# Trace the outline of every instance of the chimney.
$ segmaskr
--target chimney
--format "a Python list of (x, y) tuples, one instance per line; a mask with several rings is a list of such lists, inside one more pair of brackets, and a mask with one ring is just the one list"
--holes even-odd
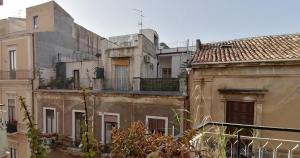
[(196, 42), (196, 48), (197, 50), (201, 48), (201, 43), (200, 39), (197, 39)]

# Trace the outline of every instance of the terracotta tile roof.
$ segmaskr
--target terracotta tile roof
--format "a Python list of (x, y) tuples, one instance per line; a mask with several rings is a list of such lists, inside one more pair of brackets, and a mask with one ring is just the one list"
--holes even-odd
[(218, 63), (229, 62), (227, 63), (234, 62), (251, 62), (283, 60), (300, 60), (300, 34), (288, 34), (290, 35), (285, 35), (267, 36), (235, 40), (211, 43), (202, 44), (200, 49), (195, 52), (193, 59), (193, 63)]

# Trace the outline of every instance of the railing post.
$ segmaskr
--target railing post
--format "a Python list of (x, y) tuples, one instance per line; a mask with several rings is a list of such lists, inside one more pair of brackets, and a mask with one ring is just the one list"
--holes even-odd
[(292, 158), (293, 156), (293, 151), (298, 148), (299, 145), (297, 144), (296, 146), (289, 150), (288, 154), (288, 158)]
[(240, 158), (240, 142), (241, 144), (240, 135), (240, 131), (238, 131), (237, 136), (237, 158)]

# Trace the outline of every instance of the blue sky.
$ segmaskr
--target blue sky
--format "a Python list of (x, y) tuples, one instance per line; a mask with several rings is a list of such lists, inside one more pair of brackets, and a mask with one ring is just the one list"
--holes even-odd
[[(175, 45), (190, 38), (190, 42), (200, 38), (202, 42), (206, 42), (226, 40), (264, 35), (287, 34), (300, 32), (300, 22), (299, 18), (300, 14), (300, 0), (56, 0), (63, 8), (72, 15), (76, 22), (105, 37), (132, 33), (136, 33), (139, 29), (138, 22), (139, 18), (133, 10), (135, 8), (143, 10), (145, 15), (144, 22), (144, 27), (156, 29), (159, 34), (161, 41)], [(24, 17), (26, 7), (48, 1), (46, 0), (4, 0), (4, 6), (0, 6), (0, 18), (4, 18), (8, 16), (18, 16), (18, 10), (23, 9), (20, 16)]]

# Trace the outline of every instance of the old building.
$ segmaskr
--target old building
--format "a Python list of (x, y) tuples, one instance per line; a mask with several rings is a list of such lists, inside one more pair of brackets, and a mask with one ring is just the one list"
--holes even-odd
[[(158, 48), (155, 42), (158, 37), (157, 33), (152, 30), (148, 30), (148, 34), (156, 38), (148, 39), (147, 35), (137, 34), (117, 36), (102, 40), (103, 51), (95, 57), (90, 59), (81, 58), (77, 59), (67, 56), (60, 56), (60, 60), (56, 65), (56, 70), (57, 78), (62, 77), (68, 81), (68, 78), (72, 78), (70, 86), (62, 82), (64, 86), (42, 87), (35, 92), (35, 99), (38, 111), (37, 117), (39, 126), (44, 133), (61, 135), (73, 142), (71, 146), (77, 148), (81, 140), (80, 129), (80, 117), (84, 112), (84, 107), (82, 104), (82, 96), (80, 88), (89, 88), (90, 103), (93, 119), (92, 123), (96, 139), (103, 144), (109, 144), (111, 137), (111, 131), (113, 127), (122, 128), (129, 127), (133, 122), (140, 121), (144, 123), (150, 131), (158, 131), (165, 134), (176, 135), (183, 131), (183, 122), (182, 118), (185, 105), (185, 97), (179, 87), (179, 82), (173, 82), (175, 89), (170, 88), (168, 84), (170, 81), (159, 78), (156, 78), (156, 68), (154, 67), (157, 63), (156, 53)], [(180, 120), (176, 120), (175, 116), (179, 116)], [(158, 85), (158, 88), (154, 89), (152, 87)], [(99, 73), (96, 69), (100, 69)]]
[(33, 98), (32, 80), (33, 76), (33, 38), (32, 34), (26, 32), (25, 25), (26, 20), (18, 18), (8, 18), (0, 21), (0, 41), (1, 45), (0, 54), (1, 54), (0, 61), (0, 89), (1, 93), (0, 99), (0, 103), (5, 105), (3, 109), (6, 111), (4, 119), (5, 118), (8, 136), (8, 143), (10, 150), (10, 156), (13, 157), (17, 155), (16, 150), (25, 154), (29, 154), (29, 145), (26, 138), (25, 134), (26, 130), (25, 126), (25, 122), (23, 122), (22, 112), (20, 110), (18, 101), (17, 96), (21, 95), (25, 97), (28, 104), (31, 105)]
[(6, 112), (3, 108), (4, 104), (0, 104), (0, 158), (8, 158), (9, 154), (8, 151), (9, 153), (8, 145), (7, 136), (6, 125), (4, 115)]
[(142, 78), (156, 78), (156, 73), (157, 61), (156, 54), (158, 50), (158, 35), (155, 30), (149, 29), (144, 29), (139, 31), (143, 33), (110, 37), (107, 39), (116, 45), (112, 46), (108, 46), (102, 54), (103, 56), (103, 63), (105, 68), (104, 72), (106, 77), (105, 83), (106, 83), (104, 88), (110, 90), (118, 90), (123, 91), (129, 90), (140, 91), (140, 83)]
[[(130, 126), (132, 122), (140, 121), (147, 125), (150, 131), (157, 130), (163, 133), (172, 135), (180, 133), (180, 122), (174, 118), (175, 114), (171, 109), (183, 109), (184, 98), (180, 95), (175, 95), (171, 93), (162, 94), (144, 93), (129, 93), (105, 92), (89, 91), (89, 113), (90, 111), (93, 119), (93, 127), (95, 136), (98, 141), (104, 144), (110, 143), (111, 135), (111, 131), (113, 127), (121, 128), (125, 128)], [(54, 133), (65, 136), (74, 142), (76, 148), (80, 143), (81, 138), (80, 131), (80, 117), (84, 112), (84, 107), (82, 103), (82, 96), (81, 91), (75, 90), (39, 90), (36, 97), (39, 107), (38, 118), (40, 118), (38, 122), (40, 128), (46, 133)], [(181, 115), (179, 110), (178, 115)]]
[(160, 48), (157, 54), (158, 62), (157, 70), (157, 74), (158, 78), (177, 78), (181, 76), (179, 75), (186, 74), (185, 69), (187, 65), (191, 60), (196, 48), (195, 46), (189, 46), (188, 43), (186, 47), (174, 47), (170, 48), (170, 47), (163, 43), (160, 43), (164, 45), (160, 47)]
[(37, 118), (36, 105), (33, 100), (33, 94), (34, 90), (41, 86), (44, 86), (45, 82), (50, 82), (52, 78), (56, 77), (54, 69), (59, 56), (78, 56), (80, 55), (93, 56), (99, 52), (100, 46), (100, 41), (102, 37), (94, 33), (75, 23), (73, 18), (61, 7), (55, 1), (52, 1), (38, 5), (30, 7), (26, 9), (26, 18), (9, 18), (0, 20), (0, 42), (1, 46), (0, 51), (0, 103), (4, 104), (4, 110), (8, 112), (4, 115), (7, 123), (8, 141), (8, 146), (10, 150), (10, 158), (20, 157), (21, 152), (23, 157), (29, 157), (30, 152), (28, 142), (25, 133), (27, 130), (23, 121), (23, 115), (19, 107), (18, 96), (24, 96), (29, 108), (32, 112), (35, 119)]
[[(299, 128), (299, 108), (298, 104), (300, 100), (299, 93), (299, 84), (300, 78), (299, 74), (300, 66), (300, 34), (291, 34), (289, 35), (283, 35), (259, 37), (204, 44), (198, 43), (198, 49), (195, 53), (192, 64), (192, 70), (189, 77), (190, 97), (192, 118), (194, 126), (199, 125), (206, 116), (211, 116), (212, 120), (215, 121), (244, 124), (248, 124), (292, 128)], [(300, 135), (296, 133), (289, 133), (269, 131), (256, 131), (251, 134), (264, 138), (275, 138), (287, 140), (300, 140)], [(293, 146), (285, 142), (281, 149), (286, 152)], [(271, 139), (268, 145), (271, 151), (272, 151), (272, 142)], [(273, 146), (275, 148), (279, 143)]]
[(144, 123), (150, 132), (158, 131), (165, 134), (176, 135), (183, 131), (183, 108), (185, 108), (186, 98), (183, 94), (184, 87), (180, 84), (178, 79), (172, 80), (165, 78), (158, 78), (157, 73), (157, 55), (159, 48), (159, 37), (156, 31), (151, 29), (146, 29), (140, 30), (140, 33), (110, 37), (107, 39), (96, 35), (88, 31), (73, 23), (73, 18), (54, 2), (50, 2), (36, 7), (46, 7), (46, 10), (54, 11), (54, 22), (47, 20), (43, 22), (44, 16), (51, 17), (52, 13), (44, 13), (34, 7), (28, 9), (27, 19), (31, 19), (33, 24), (41, 25), (40, 27), (30, 26), (29, 31), (33, 32), (36, 41), (36, 62), (35, 67), (38, 71), (35, 77), (34, 92), (34, 113), (35, 119), (45, 138), (45, 143), (51, 143), (54, 135), (58, 135), (66, 142), (70, 142), (64, 144), (66, 151), (75, 154), (79, 149), (82, 134), (81, 125), (84, 112), (84, 107), (82, 104), (82, 97), (81, 88), (87, 88), (89, 97), (89, 112), (91, 112), (93, 130), (96, 140), (105, 145), (110, 143), (112, 128), (125, 128), (130, 126), (133, 122), (140, 121)]

